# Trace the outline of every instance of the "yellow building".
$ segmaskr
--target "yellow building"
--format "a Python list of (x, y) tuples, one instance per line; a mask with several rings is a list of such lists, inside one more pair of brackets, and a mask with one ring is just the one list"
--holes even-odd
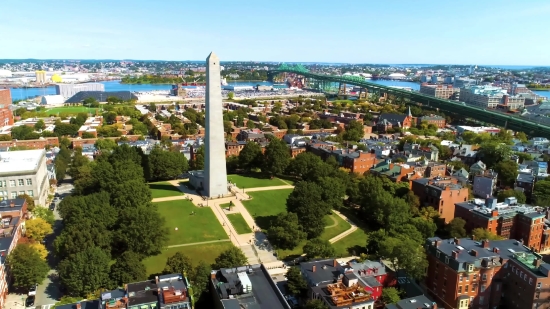
[(46, 72), (44, 71), (35, 71), (36, 81), (37, 83), (44, 84), (46, 83)]
[(54, 83), (60, 83), (62, 82), (62, 78), (57, 74), (54, 74), (51, 79)]

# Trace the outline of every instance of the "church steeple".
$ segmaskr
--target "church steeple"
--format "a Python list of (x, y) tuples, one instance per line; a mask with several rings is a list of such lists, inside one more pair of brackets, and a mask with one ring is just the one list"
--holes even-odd
[(408, 115), (406, 116), (411, 117), (412, 117), (412, 115), (411, 110), (409, 105), (408, 107)]

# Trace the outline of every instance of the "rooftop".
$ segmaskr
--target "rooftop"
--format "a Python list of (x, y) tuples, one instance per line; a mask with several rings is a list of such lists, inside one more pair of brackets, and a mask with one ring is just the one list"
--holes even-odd
[(25, 172), (32, 172), (37, 169), (42, 158), (45, 157), (45, 150), (41, 149), (36, 150), (26, 150), (14, 151), (2, 152), (0, 155), (0, 174), (5, 174)]
[(262, 264), (254, 265), (228, 269), (223, 268), (217, 271), (212, 271), (212, 284), (216, 286), (219, 297), (224, 308), (231, 309), (247, 308), (250, 309), (285, 309), (290, 308), (288, 304), (267, 271)]
[(520, 204), (516, 204), (514, 199), (510, 202), (496, 203), (496, 200), (492, 199), (482, 200), (484, 199), (473, 199), (475, 200), (454, 204), (458, 207), (470, 210), (470, 211), (482, 216), (489, 218), (493, 218), (493, 212), (496, 211), (497, 213), (496, 217), (512, 218), (518, 214), (522, 214), (531, 218), (544, 217), (544, 210), (540, 207)]
[(434, 308), (435, 305), (436, 304), (424, 295), (420, 295), (420, 296), (413, 297), (400, 300), (400, 301), (395, 304), (390, 304), (385, 307), (387, 309), (429, 309)]

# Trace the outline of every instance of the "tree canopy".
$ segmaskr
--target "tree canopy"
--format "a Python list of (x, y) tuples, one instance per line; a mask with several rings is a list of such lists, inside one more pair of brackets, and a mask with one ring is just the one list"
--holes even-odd
[(110, 277), (113, 286), (122, 286), (126, 283), (138, 282), (147, 279), (146, 273), (146, 269), (144, 265), (141, 260), (142, 255), (135, 253), (131, 251), (125, 251), (116, 259), (114, 264), (111, 265), (110, 270)]
[(330, 212), (331, 208), (329, 204), (322, 200), (322, 189), (318, 184), (311, 182), (301, 181), (296, 184), (294, 189), (287, 199), (286, 203), (288, 212), (292, 212), (297, 214), (298, 220), (303, 229), (307, 233), (308, 239), (315, 238), (321, 235), (324, 230), (324, 216)]
[(215, 259), (215, 263), (212, 268), (216, 269), (227, 268), (242, 266), (247, 264), (247, 259), (243, 252), (239, 248), (235, 247), (231, 247), (223, 252)]
[(299, 268), (295, 267), (290, 267), (287, 272), (286, 274), (287, 282), (287, 288), (290, 293), (294, 295), (306, 294), (303, 292), (307, 291), (308, 286), (307, 283), (303, 277)]
[(45, 260), (41, 257), (40, 253), (29, 244), (22, 243), (17, 245), (7, 257), (7, 263), (9, 266), (14, 279), (13, 284), (15, 287), (28, 288), (36, 284), (41, 284), (46, 277), (49, 270), (49, 267)]
[(297, 213), (287, 212), (289, 213), (280, 213), (273, 222), (268, 230), (267, 234), (269, 239), (271, 243), (278, 248), (283, 249), (292, 249), (296, 247), (300, 242), (306, 238), (306, 233), (303, 231), (298, 219)]
[(265, 148), (263, 166), (262, 171), (270, 175), (281, 174), (285, 171), (287, 167), (290, 162), (290, 151), (288, 146), (283, 140), (273, 137)]
[(52, 233), (53, 231), (51, 224), (41, 218), (36, 218), (30, 219), (25, 221), (25, 225), (26, 235), (29, 238), (33, 241), (40, 242), (48, 235)]
[(94, 292), (101, 288), (108, 287), (110, 282), (109, 274), (110, 268), (110, 258), (101, 248), (95, 247), (90, 247), (82, 251), (72, 255), (67, 259), (62, 260), (58, 266), (58, 270), (61, 281), (67, 291), (67, 295), (85, 297), (89, 294)]
[(303, 250), (306, 255), (308, 259), (319, 258), (327, 258), (335, 256), (335, 251), (331, 244), (326, 240), (324, 240), (319, 238), (315, 238), (310, 240), (304, 245)]

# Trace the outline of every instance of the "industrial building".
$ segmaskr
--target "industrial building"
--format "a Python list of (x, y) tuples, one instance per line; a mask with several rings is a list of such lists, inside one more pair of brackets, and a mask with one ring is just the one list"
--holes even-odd
[(420, 87), (420, 93), (421, 93), (433, 96), (437, 98), (448, 99), (458, 99), (460, 92), (460, 88), (455, 88), (451, 86), (453, 85), (434, 85), (422, 84)]
[(79, 103), (83, 103), (81, 102), (88, 98), (93, 98), (99, 102), (106, 102), (108, 97), (115, 97), (122, 100), (127, 101), (132, 100), (136, 100), (138, 99), (136, 95), (129, 91), (113, 91), (109, 92), (103, 91), (80, 91), (65, 101), (68, 103), (72, 104)]
[(59, 84), (55, 85), (56, 95), (60, 95), (67, 99), (73, 96), (81, 91), (105, 91), (104, 85), (100, 83), (85, 83), (83, 84)]
[(40, 104), (42, 105), (53, 106), (62, 106), (64, 105), (65, 99), (62, 95), (46, 95), (42, 97), (41, 100)]
[(0, 153), (0, 198), (5, 199), (15, 199), (18, 195), (27, 194), (35, 200), (35, 204), (45, 205), (48, 193), (49, 183), (46, 160), (46, 153), (44, 149), (30, 150), (12, 151)]
[(36, 83), (43, 84), (45, 84), (47, 82), (46, 75), (46, 71), (40, 70), (35, 72), (36, 79)]
[(500, 104), (510, 110), (515, 110), (523, 107), (525, 102), (525, 97), (519, 96), (510, 96), (505, 90), (500, 87), (488, 86), (473, 86), (460, 89), (460, 100), (465, 103), (483, 108), (497, 108)]

